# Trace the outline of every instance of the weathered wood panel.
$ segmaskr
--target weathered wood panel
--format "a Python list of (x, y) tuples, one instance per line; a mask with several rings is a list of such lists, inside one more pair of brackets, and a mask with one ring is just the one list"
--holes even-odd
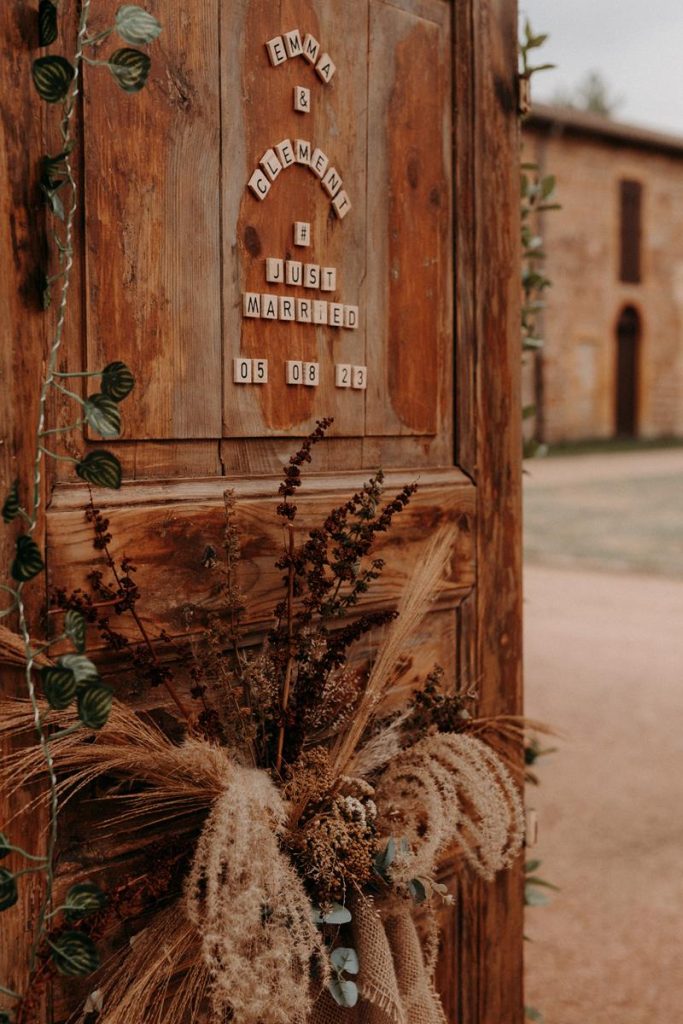
[(438, 0), (418, 5), (423, 16), (416, 16), (414, 2), (395, 6), (372, 0), (370, 7), (368, 193), (370, 197), (368, 241), (369, 385), (367, 434), (447, 435), (451, 408), (452, 261), (451, 172), (452, 128), (449, 6)]
[[(146, 89), (133, 96), (123, 93), (106, 70), (94, 67), (85, 79), (85, 186), (87, 266), (87, 368), (99, 369), (113, 358), (127, 361), (139, 381), (134, 400), (125, 407), (124, 436), (130, 438), (208, 438), (221, 436), (220, 185), (219, 0), (184, 5), (168, 0), (155, 0), (154, 12), (165, 28), (151, 48), (152, 70)], [(104, 0), (93, 7), (92, 34), (112, 23), (119, 0)], [(102, 57), (113, 47), (108, 39), (97, 56)]]
[[(223, 79), (224, 138), (223, 144), (225, 288), (225, 437), (259, 436), (311, 429), (317, 416), (335, 416), (334, 433), (350, 437), (364, 432), (365, 392), (335, 388), (334, 363), (366, 364), (365, 269), (366, 203), (365, 199), (367, 66), (356, 57), (367, 50), (367, 0), (345, 0), (345, 4), (332, 4), (325, 0), (246, 0), (230, 5), (223, 21), (224, 74)], [(293, 166), (280, 174), (265, 201), (259, 202), (245, 186), (266, 151), (284, 140), (300, 138), (323, 150), (341, 176), (354, 208), (343, 221), (337, 219), (318, 178), (305, 166)], [(264, 319), (242, 319), (242, 294), (246, 292), (329, 299), (360, 307), (360, 328), (354, 331)], [(311, 65), (299, 57), (273, 69), (264, 42), (291, 28), (314, 35), (339, 68), (330, 84), (324, 86)], [(337, 293), (309, 292), (293, 286), (266, 284), (265, 261), (267, 257), (297, 260), (337, 269)], [(234, 386), (231, 360), (239, 355), (269, 359), (269, 383), (262, 387)], [(320, 361), (322, 382), (315, 388), (288, 386), (284, 378), (285, 360)], [(298, 84), (311, 90), (311, 114), (303, 115), (293, 110), (293, 89)], [(305, 249), (293, 247), (293, 222), (311, 223), (312, 245)]]
[[(473, 168), (474, 194), (474, 264), (476, 390), (476, 463), (478, 508), (476, 616), (476, 666), (481, 685), (481, 711), (491, 714), (522, 712), (521, 467), (521, 422), (519, 316), (519, 161), (516, 3), (504, 0), (471, 3), (474, 100)], [(462, 924), (461, 1024), (521, 1024), (523, 1017), (523, 882), (521, 860), (515, 870), (501, 874), (492, 886), (467, 886), (463, 896), (467, 905)]]
[[(126, 487), (114, 501), (98, 494), (98, 505), (107, 513), (113, 538), (111, 549), (115, 557), (129, 556), (139, 569), (135, 577), (144, 597), (137, 607), (144, 625), (154, 632), (164, 630), (174, 637), (188, 632), (188, 617), (199, 625), (206, 613), (221, 607), (215, 574), (205, 568), (208, 550), (220, 557), (225, 526), (223, 488), (233, 487), (237, 500), (235, 521), (242, 541), (241, 583), (248, 609), (244, 622), (248, 632), (261, 632), (272, 624), (272, 611), (282, 575), (274, 566), (283, 549), (283, 527), (275, 512), (278, 500), (272, 478), (261, 479)], [(454, 547), (438, 604), (452, 608), (470, 589), (474, 580), (474, 488), (452, 471), (423, 478), (419, 492), (388, 533), (379, 537), (376, 551), (388, 564), (362, 608), (394, 606), (430, 534), (442, 523), (454, 524)], [(48, 540), (52, 553), (49, 568), (50, 580), (72, 589), (84, 585), (87, 572), (100, 561), (92, 546), (92, 533), (82, 510), (87, 494), (78, 487), (58, 495), (49, 515)], [(335, 479), (312, 477), (296, 498), (300, 539), (334, 507), (344, 502), (364, 481), (358, 474), (338, 473)], [(414, 475), (389, 473), (386, 492), (388, 496), (412, 479)], [(120, 632), (134, 635), (134, 626), (124, 616)]]

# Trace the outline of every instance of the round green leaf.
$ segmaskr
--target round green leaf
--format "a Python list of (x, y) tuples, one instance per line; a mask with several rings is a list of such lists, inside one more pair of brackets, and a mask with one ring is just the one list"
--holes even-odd
[(70, 654), (59, 657), (58, 664), (59, 668), (64, 668), (72, 672), (75, 678), (78, 687), (99, 682), (99, 674), (97, 669), (93, 662), (82, 654)]
[(11, 851), (11, 844), (9, 839), (4, 833), (0, 833), (0, 860), (8, 856)]
[(352, 915), (349, 909), (337, 903), (333, 903), (330, 908), (323, 912), (319, 907), (313, 906), (312, 911), (313, 922), (319, 925), (324, 924), (339, 925), (349, 923), (352, 919)]
[(18, 486), (18, 480), (15, 480), (6, 498), (2, 507), (2, 516), (5, 523), (13, 521), (19, 513), (20, 504)]
[(9, 1012), (4, 1010), (0, 1010), (0, 1024), (12, 1024), (12, 1019)]
[(50, 46), (57, 38), (57, 9), (52, 0), (40, 0), (39, 9), (39, 47), (45, 47)]
[(118, 84), (124, 91), (132, 93), (140, 91), (144, 86), (147, 80), (151, 66), (151, 60), (146, 54), (138, 50), (129, 48), (122, 48), (115, 51), (108, 59), (108, 65)]
[(41, 675), (45, 696), (50, 706), (56, 710), (63, 710), (70, 705), (78, 690), (78, 682), (73, 672), (65, 668), (55, 667), (50, 667), (42, 670)]
[(45, 56), (34, 61), (32, 71), (34, 84), (41, 98), (50, 103), (56, 103), (61, 101), (65, 98), (74, 75), (74, 70), (69, 61), (60, 56)]
[(88, 453), (82, 461), (77, 465), (76, 470), (79, 477), (89, 483), (99, 486), (115, 489), (119, 489), (121, 485), (122, 474), (120, 464), (117, 458), (107, 451), (98, 449)]
[(358, 974), (360, 967), (358, 955), (355, 949), (346, 947), (338, 947), (331, 952), (330, 960), (334, 968), (339, 972), (345, 972), (353, 975)]
[(74, 921), (86, 917), (103, 909), (107, 902), (107, 895), (93, 883), (79, 883), (70, 888), (65, 899), (64, 907), (67, 920)]
[(58, 936), (51, 945), (53, 958), (56, 967), (61, 974), (68, 977), (84, 977), (94, 972), (99, 966), (100, 962), (96, 947), (90, 937), (81, 932), (75, 931), (67, 931)]
[(6, 869), (0, 869), (0, 911), (6, 910), (15, 905), (18, 899), (18, 891), (15, 877), (11, 872)]
[(81, 721), (88, 729), (100, 730), (107, 722), (110, 714), (113, 701), (113, 692), (110, 688), (103, 685), (94, 685), (86, 687), (80, 694), (78, 701), (78, 714)]
[(357, 1004), (359, 996), (358, 988), (355, 982), (348, 980), (334, 977), (329, 981), (328, 987), (331, 994), (337, 1004), (345, 1008), (352, 1008)]
[(39, 547), (29, 535), (23, 534), (17, 538), (15, 559), (12, 564), (11, 571), (12, 577), (19, 582), (27, 582), (44, 570), (44, 564)]
[(66, 612), (64, 625), (66, 635), (71, 641), (78, 652), (82, 654), (85, 649), (86, 635), (86, 622), (84, 616), (78, 611), (73, 609)]
[(118, 9), (116, 16), (116, 29), (119, 35), (127, 42), (134, 45), (143, 45), (150, 43), (158, 37), (161, 32), (161, 25), (155, 17), (137, 5), (124, 5)]
[(120, 434), (121, 424), (121, 418), (120, 411), (116, 402), (106, 395), (100, 393), (89, 396), (86, 400), (84, 406), (84, 415), (87, 422), (95, 431), (104, 437), (115, 437)]
[(134, 376), (126, 364), (120, 361), (116, 361), (107, 365), (102, 372), (101, 387), (103, 393), (116, 402), (120, 402), (128, 396), (133, 389), (135, 384)]

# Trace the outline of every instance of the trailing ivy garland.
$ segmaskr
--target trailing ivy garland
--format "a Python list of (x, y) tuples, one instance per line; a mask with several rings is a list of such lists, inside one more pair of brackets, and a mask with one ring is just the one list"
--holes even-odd
[[(94, 449), (79, 459), (52, 449), (59, 436), (86, 425), (103, 438), (117, 437), (121, 427), (119, 403), (129, 395), (136, 381), (126, 364), (117, 361), (94, 373), (59, 373), (57, 367), (67, 319), (69, 291), (74, 258), (73, 235), (79, 196), (71, 159), (75, 143), (74, 122), (84, 64), (108, 67), (117, 84), (129, 94), (143, 89), (152, 64), (147, 54), (133, 47), (151, 43), (162, 30), (157, 18), (135, 4), (119, 7), (114, 25), (94, 36), (87, 35), (92, 0), (81, 0), (74, 59), (52, 54), (35, 59), (32, 70), (33, 82), (40, 97), (49, 104), (62, 104), (60, 153), (44, 157), (40, 185), (54, 220), (53, 239), (60, 270), (52, 276), (44, 275), (43, 308), (51, 306), (51, 287), (59, 281), (57, 314), (40, 391), (31, 478), (25, 486), (15, 479), (1, 509), (4, 522), (23, 521), (10, 570), (11, 584), (0, 585), (10, 599), (0, 618), (16, 615), (24, 647), (24, 675), (35, 727), (47, 769), (50, 797), (48, 837), (45, 857), (37, 857), (14, 845), (0, 832), (0, 860), (15, 852), (30, 864), (19, 872), (0, 868), (0, 911), (18, 902), (18, 880), (25, 874), (42, 872), (45, 883), (31, 953), (31, 968), (46, 937), (48, 921), (61, 912), (68, 927), (48, 948), (57, 971), (68, 976), (84, 976), (97, 968), (100, 959), (90, 937), (73, 926), (82, 918), (102, 908), (106, 898), (97, 887), (85, 882), (71, 887), (63, 907), (53, 908), (54, 859), (58, 833), (59, 798), (50, 743), (61, 733), (47, 732), (36, 692), (37, 660), (58, 642), (70, 641), (75, 651), (39, 670), (44, 694), (51, 708), (61, 711), (75, 702), (79, 721), (68, 730), (103, 728), (107, 721), (113, 700), (113, 691), (102, 683), (97, 668), (85, 653), (86, 636), (85, 619), (78, 611), (66, 612), (63, 633), (37, 648), (31, 640), (23, 587), (45, 570), (44, 555), (34, 537), (40, 517), (43, 468), (47, 458), (74, 463), (76, 474), (88, 484), (117, 489), (121, 483), (121, 466), (115, 455), (103, 449)], [(65, 427), (46, 428), (47, 402), (56, 390), (80, 407), (79, 419)], [(53, 0), (40, 0), (38, 15), (38, 40), (41, 47), (51, 46), (58, 39), (58, 9)], [(105, 61), (86, 56), (85, 49), (100, 44), (114, 32), (129, 45), (115, 50)], [(67, 388), (64, 378), (100, 377), (100, 390), (84, 398)], [(20, 995), (1, 985), (3, 994), (19, 1001)], [(8, 1011), (0, 1011), (0, 1024), (13, 1020)], [(21, 500), (24, 489), (29, 490), (29, 500)]]

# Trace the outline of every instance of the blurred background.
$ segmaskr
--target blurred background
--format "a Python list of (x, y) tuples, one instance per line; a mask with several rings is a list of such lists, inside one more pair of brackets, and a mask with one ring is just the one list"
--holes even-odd
[(683, 95), (680, 52), (683, 45), (683, 6), (676, 0), (520, 0), (523, 44), (531, 39), (525, 67), (557, 66), (531, 74), (532, 105), (524, 125), (522, 204), (525, 230), (525, 352), (524, 378), (527, 451), (525, 495), (527, 715), (554, 725), (561, 737), (542, 737), (527, 758), (537, 782), (527, 800), (539, 812), (539, 843), (528, 853), (527, 996), (529, 1019), (554, 1024), (642, 1024), (683, 1019), (683, 511)]

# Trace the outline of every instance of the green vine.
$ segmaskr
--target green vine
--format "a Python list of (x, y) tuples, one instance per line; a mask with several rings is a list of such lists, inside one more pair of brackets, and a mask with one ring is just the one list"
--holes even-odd
[[(45, 857), (37, 857), (14, 845), (0, 832), (0, 860), (13, 853), (29, 861), (30, 866), (15, 872), (0, 868), (0, 911), (15, 905), (18, 899), (18, 880), (26, 874), (44, 874), (44, 891), (38, 913), (29, 964), (32, 972), (46, 944), (57, 971), (68, 976), (86, 975), (98, 967), (98, 954), (89, 936), (73, 928), (62, 933), (56, 941), (47, 943), (47, 924), (60, 911), (68, 924), (101, 908), (104, 895), (94, 886), (84, 882), (70, 888), (63, 907), (52, 909), (59, 810), (58, 784), (50, 744), (55, 737), (82, 728), (97, 730), (106, 725), (114, 693), (102, 683), (96, 666), (86, 655), (86, 623), (78, 610), (65, 614), (63, 633), (36, 647), (31, 637), (24, 594), (25, 586), (45, 570), (45, 558), (35, 537), (41, 515), (43, 471), (48, 459), (73, 463), (77, 475), (89, 484), (117, 489), (121, 483), (121, 466), (115, 455), (103, 449), (93, 449), (79, 459), (52, 448), (61, 435), (86, 426), (104, 438), (117, 437), (121, 427), (119, 404), (134, 389), (134, 376), (123, 362), (114, 362), (93, 373), (59, 373), (57, 367), (67, 321), (69, 292), (74, 260), (74, 226), (78, 203), (78, 188), (71, 159), (75, 145), (74, 125), (84, 64), (108, 67), (118, 85), (129, 94), (140, 91), (147, 81), (151, 64), (148, 54), (130, 47), (118, 48), (104, 61), (86, 57), (85, 49), (99, 45), (115, 31), (125, 42), (143, 46), (155, 40), (162, 29), (155, 17), (136, 5), (125, 5), (118, 9), (113, 26), (94, 36), (87, 35), (92, 0), (81, 0), (73, 61), (58, 55), (41, 56), (32, 63), (33, 82), (40, 97), (49, 104), (62, 104), (60, 152), (43, 158), (41, 188), (53, 220), (52, 236), (59, 269), (53, 276), (44, 275), (43, 306), (50, 307), (52, 286), (58, 283), (59, 291), (55, 325), (49, 347), (39, 397), (27, 502), (22, 504), (22, 484), (15, 479), (1, 509), (4, 522), (22, 521), (9, 574), (12, 582), (0, 588), (10, 598), (0, 617), (16, 616), (24, 651), (24, 677), (38, 739), (47, 768), (49, 791), (49, 816)], [(55, 390), (79, 407), (78, 419), (69, 425), (50, 429), (46, 426), (48, 402)], [(58, 9), (53, 0), (41, 0), (38, 11), (38, 39), (41, 47), (48, 47), (58, 39)], [(78, 720), (66, 730), (55, 732), (44, 711), (37, 687), (37, 674), (49, 708), (62, 711), (75, 702)], [(83, 398), (65, 385), (64, 379), (100, 377), (100, 390)], [(36, 659), (46, 657), (53, 645), (68, 640), (75, 651), (37, 670)], [(1, 992), (21, 1005), (21, 995), (2, 985)], [(7, 1011), (0, 1011), (0, 1024), (12, 1020)]]
[[(543, 249), (543, 239), (536, 229), (539, 215), (561, 208), (555, 201), (556, 177), (544, 173), (536, 163), (523, 162), (521, 166), (521, 237), (522, 259), (521, 282), (522, 290), (521, 333), (522, 353), (537, 352), (543, 348), (540, 326), (541, 315), (545, 307), (545, 294), (553, 284), (544, 271), (545, 253)], [(529, 115), (531, 108), (531, 79), (539, 72), (553, 69), (555, 65), (546, 63), (536, 64), (532, 62), (535, 51), (542, 47), (548, 39), (548, 34), (535, 35), (527, 19), (519, 46), (520, 62), (520, 111), (522, 122)], [(532, 437), (524, 442), (524, 458), (530, 458), (543, 453), (543, 446)], [(523, 408), (524, 420), (533, 417), (537, 410), (533, 404)]]

